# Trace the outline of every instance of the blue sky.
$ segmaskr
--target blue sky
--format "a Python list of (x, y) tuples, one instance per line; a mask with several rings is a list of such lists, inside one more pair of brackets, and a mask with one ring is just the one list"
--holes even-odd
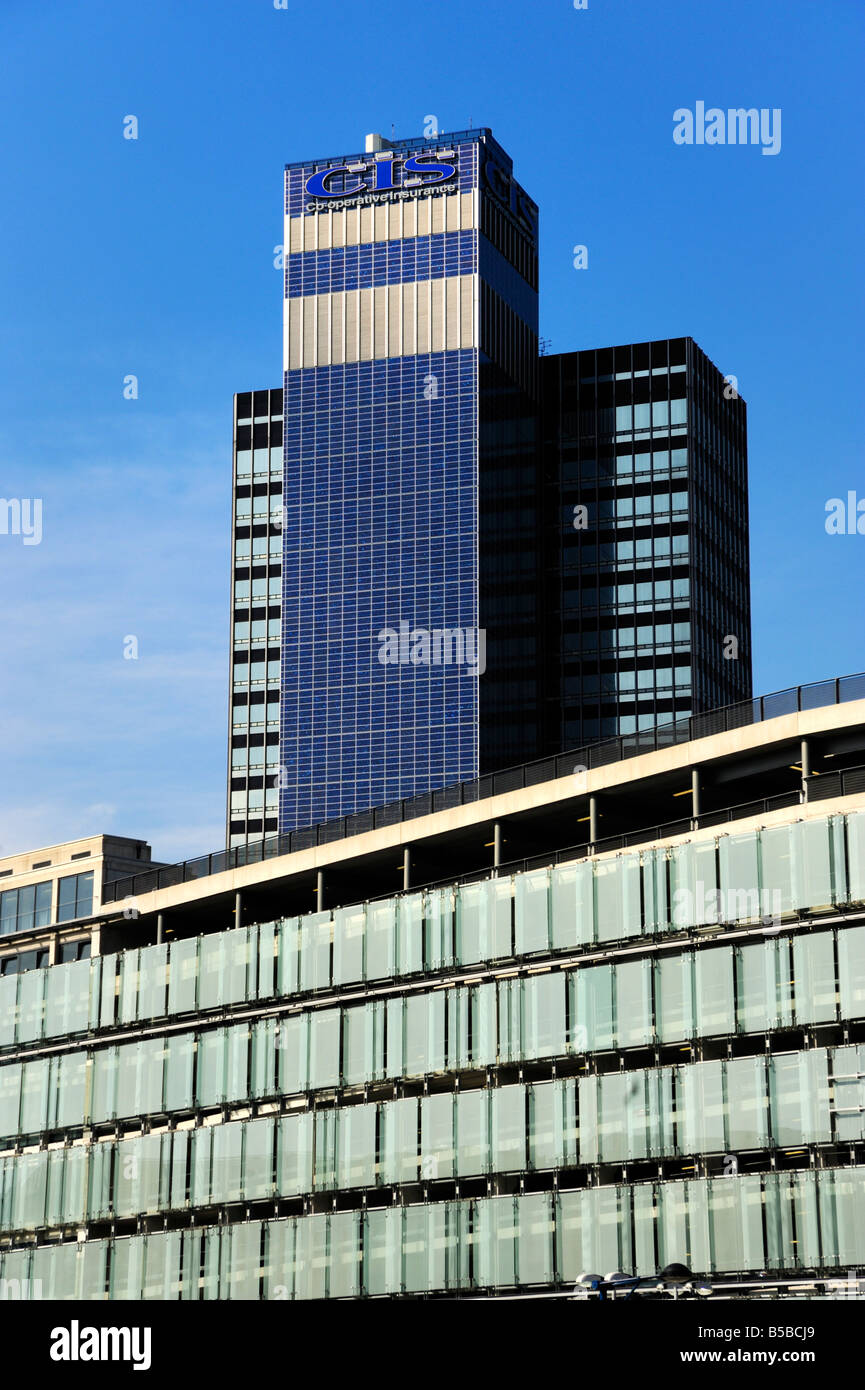
[[(153, 0), (131, 7), (112, 0), (3, 0), (0, 171), (4, 207), (0, 269), (0, 496), (44, 499), (42, 544), (0, 534), (2, 604), (0, 854), (103, 830), (149, 838), (158, 857), (173, 859), (220, 847), (224, 833), (229, 594), (231, 397), (234, 391), (280, 383), (281, 285), (272, 250), (281, 240), (281, 176), (285, 161), (358, 149), (367, 130), (418, 136), (431, 113), (442, 130), (490, 125), (541, 209), (541, 330), (554, 351), (690, 333), (725, 373), (734, 373), (749, 407), (755, 687), (763, 691), (865, 668), (865, 536), (827, 536), (825, 501), (865, 487), (863, 460), (863, 64), (865, 9), (860, 0), (728, 0), (720, 7), (679, 0), (589, 0), (585, 12), (566, 1), (405, 4), (240, 0)], [(705, 106), (781, 108), (782, 150), (673, 144), (673, 111)], [(139, 118), (139, 140), (123, 140), (123, 116)], [(573, 246), (588, 246), (588, 270), (573, 269)], [(139, 399), (123, 400), (123, 378), (139, 377)], [(138, 637), (139, 660), (122, 659), (126, 636)]]

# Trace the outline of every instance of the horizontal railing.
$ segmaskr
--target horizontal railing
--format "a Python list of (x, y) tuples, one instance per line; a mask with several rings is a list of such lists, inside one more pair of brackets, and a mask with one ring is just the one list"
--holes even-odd
[(583, 747), (329, 821), (160, 868), (155, 868), (105, 884), (102, 903), (111, 903), (315, 847), (495, 796), (630, 759), (641, 755), (793, 713), (865, 699), (865, 672), (840, 678), (798, 686)]

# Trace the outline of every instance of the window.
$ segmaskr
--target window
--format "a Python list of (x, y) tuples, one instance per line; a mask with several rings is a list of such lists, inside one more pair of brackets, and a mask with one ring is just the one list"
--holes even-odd
[(53, 882), (46, 882), (6, 891), (0, 895), (0, 936), (50, 925)]
[(62, 922), (89, 915), (93, 908), (93, 887), (94, 873), (90, 872), (63, 878), (59, 882), (57, 921)]

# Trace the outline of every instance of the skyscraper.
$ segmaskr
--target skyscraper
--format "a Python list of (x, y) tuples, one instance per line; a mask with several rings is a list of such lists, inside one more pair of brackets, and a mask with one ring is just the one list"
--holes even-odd
[(541, 447), (546, 485), (546, 603), (550, 659), (546, 675), (548, 727), (546, 740), (550, 751), (636, 731), (751, 697), (746, 404), (691, 338), (678, 338), (542, 357)]
[(366, 810), (614, 735), (631, 733), (751, 697), (746, 404), (691, 338), (686, 337), (538, 357), (537, 207), (513, 177), (512, 162), (485, 128), (446, 136), (393, 141), (369, 135), (364, 153), (289, 164), (285, 173), (284, 387), (241, 393), (235, 398), (232, 665), (228, 841), (233, 846)]
[[(294, 163), (285, 168), (285, 420), (280, 831), (313, 823), (476, 776), (483, 767), (531, 757), (537, 750), (533, 692), (525, 691), (508, 643), (532, 642), (538, 595), (533, 572), (514, 572), (510, 554), (524, 519), (516, 513), (536, 489), (533, 429), (537, 368), (537, 208), (513, 177), (511, 161), (486, 128), (444, 136), (388, 142), (369, 136), (365, 153)], [(497, 480), (511, 467), (510, 497), (501, 496)]]

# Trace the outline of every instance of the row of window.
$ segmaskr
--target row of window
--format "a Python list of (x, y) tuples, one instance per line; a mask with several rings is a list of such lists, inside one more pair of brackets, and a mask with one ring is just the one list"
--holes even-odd
[(445, 1093), (198, 1127), (0, 1158), (0, 1229), (7, 1232), (240, 1202), (498, 1174), (558, 1170), (583, 1166), (827, 1143), (857, 1142), (865, 1138), (864, 1048), (841, 1047), (537, 1083)]
[[(288, 997), (475, 964), (584, 948), (722, 923), (764, 919), (775, 924), (786, 913), (865, 901), (865, 813), (860, 812), (599, 859), (419, 893), (128, 951), (0, 982), (0, 1047), (56, 1035), (261, 999)], [(793, 951), (806, 951), (809, 942), (830, 940), (822, 934), (796, 936)], [(856, 940), (855, 929), (849, 928), (844, 940)]]
[[(865, 1017), (865, 927), (848, 927), (790, 939), (774, 937), (738, 947), (724, 946), (460, 987), (262, 1018), (258, 1021), (101, 1046), (0, 1066), (0, 1135), (31, 1134), (266, 1098), (520, 1062), (758, 1032)], [(19, 975), (17, 1004), (4, 1024), (4, 1036), (40, 1036), (47, 1017), (52, 1031), (83, 1032), (95, 1012), (91, 984), (101, 984), (99, 1022), (114, 1025), (117, 1002), (112, 975), (90, 977), (84, 962), (65, 968), (66, 995), (59, 994), (52, 979), (58, 968)], [(156, 1016), (164, 1007), (164, 984), (151, 974), (142, 992), (128, 975), (124, 1015)], [(175, 984), (173, 1013), (192, 1005), (196, 982), (194, 976)], [(245, 977), (246, 961), (233, 964)]]
[(300, 1300), (553, 1285), (573, 1286), (584, 1272), (617, 1270), (649, 1277), (671, 1263), (683, 1263), (696, 1274), (833, 1269), (859, 1265), (865, 1238), (865, 1168), (841, 1169), (637, 1184), (378, 1208), (60, 1244), (4, 1252), (0, 1257), (0, 1274), (8, 1295), (56, 1300)]
[(47, 926), (89, 915), (93, 912), (93, 870), (83, 874), (68, 876), (57, 880), (57, 893), (56, 914), (52, 917), (54, 880), (34, 884), (0, 893), (0, 936)]

